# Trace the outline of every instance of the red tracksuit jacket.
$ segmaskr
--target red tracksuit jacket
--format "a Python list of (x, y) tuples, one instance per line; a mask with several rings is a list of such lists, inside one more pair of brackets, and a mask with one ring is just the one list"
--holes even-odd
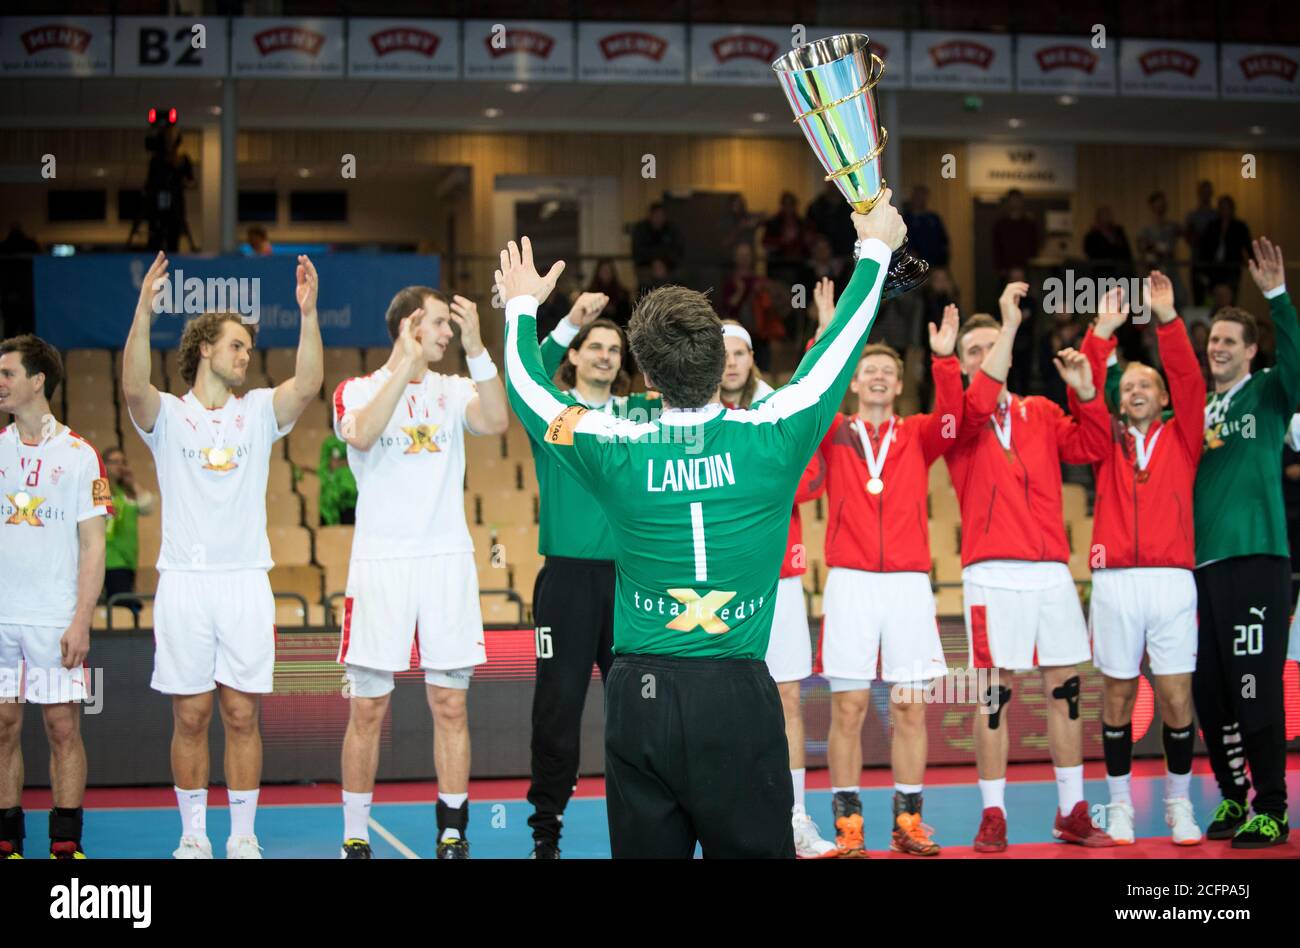
[(1061, 463), (1084, 464), (1101, 460), (1110, 449), (1110, 419), (1100, 384), (1095, 397), (1079, 407), (1077, 420), (1047, 398), (1011, 396), (1009, 410), (1012, 418), (1010, 451), (1003, 450), (992, 422), (1002, 384), (980, 370), (966, 391), (964, 414), (956, 443), (945, 456), (961, 506), (962, 566), (993, 559), (1069, 562), (1069, 550), (1063, 521)]
[[(880, 476), (885, 486), (880, 494), (872, 495), (864, 488), (870, 476), (854, 416), (836, 415), (817, 452), (826, 461), (826, 486), (829, 509), (826, 544), (826, 565), (875, 572), (907, 571), (929, 573), (931, 566), (927, 515), (928, 467), (955, 442), (961, 422), (963, 406), (960, 366), (956, 357), (931, 357), (937, 397), (933, 413), (896, 417), (893, 438)], [(877, 430), (866, 422), (873, 449), (879, 453), (882, 438), (888, 429), (888, 421)]]
[[(1148, 432), (1147, 443), (1157, 436), (1144, 477), (1138, 471), (1134, 436), (1117, 419), (1112, 422), (1110, 451), (1093, 466), (1096, 485), (1092, 562), (1093, 568), (1156, 567), (1195, 568), (1193, 488), (1202, 447), (1206, 385), (1182, 319), (1156, 326), (1159, 353), (1166, 374), (1174, 417), (1162, 424), (1158, 418)], [(1116, 347), (1116, 339), (1103, 340), (1089, 332), (1080, 350), (1089, 358), (1099, 392), (1104, 384), (1107, 360)]]

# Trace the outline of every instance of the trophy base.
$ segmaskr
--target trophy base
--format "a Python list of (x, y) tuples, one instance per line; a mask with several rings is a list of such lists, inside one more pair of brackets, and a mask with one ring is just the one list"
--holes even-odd
[(928, 279), (929, 267), (928, 262), (910, 252), (906, 243), (891, 256), (881, 298), (882, 302), (898, 297), (920, 286)]

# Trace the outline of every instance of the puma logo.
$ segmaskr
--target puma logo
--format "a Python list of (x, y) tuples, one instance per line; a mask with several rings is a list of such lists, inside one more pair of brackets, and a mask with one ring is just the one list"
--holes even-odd
[(1249, 612), (1253, 615), (1257, 615), (1261, 622), (1265, 621), (1265, 613), (1266, 607), (1250, 607)]

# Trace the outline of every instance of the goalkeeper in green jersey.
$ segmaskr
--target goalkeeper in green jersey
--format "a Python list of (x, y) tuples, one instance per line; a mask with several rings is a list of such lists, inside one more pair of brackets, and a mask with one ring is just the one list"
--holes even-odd
[(585, 487), (609, 522), (615, 562), (613, 665), (605, 685), (606, 784), (612, 855), (616, 857), (691, 857), (698, 841), (707, 857), (793, 857), (792, 790), (780, 697), (764, 662), (791, 508), (800, 478), (841, 402), (876, 313), (891, 253), (902, 245), (907, 231), (887, 192), (867, 215), (853, 214), (858, 262), (838, 304), (834, 320), (803, 359), (790, 382), (751, 410), (724, 409), (717, 397), (725, 359), (721, 322), (704, 295), (681, 287), (663, 286), (639, 300), (629, 327), (629, 345), (649, 384), (663, 394), (663, 412), (644, 422), (589, 409), (550, 383), (538, 347), (535, 315), (564, 267), (561, 261), (539, 276), (528, 239), (503, 251), (497, 282), (507, 310), (506, 375), (510, 403), (539, 450), (551, 455)]

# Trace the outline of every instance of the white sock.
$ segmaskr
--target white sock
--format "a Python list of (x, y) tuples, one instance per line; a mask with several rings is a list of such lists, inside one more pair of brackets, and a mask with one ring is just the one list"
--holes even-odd
[(1111, 804), (1122, 803), (1131, 804), (1131, 774), (1126, 774), (1119, 776), (1106, 776)]
[(843, 786), (845, 787), (833, 786), (832, 789), (832, 793), (851, 793), (856, 794), (860, 792), (860, 787), (855, 785), (856, 786)]
[(895, 791), (904, 794), (921, 793), (923, 789), (923, 785), (921, 784), (914, 785), (898, 783), (895, 783), (894, 787)]
[(805, 782), (806, 768), (790, 770), (793, 786), (794, 810), (799, 811), (805, 811)]
[(999, 808), (1006, 815), (1005, 798), (1006, 777), (991, 780), (979, 779), (978, 784), (984, 809)]
[(1059, 808), (1062, 816), (1068, 816), (1076, 804), (1084, 799), (1083, 788), (1083, 764), (1072, 767), (1054, 767), (1058, 791)]
[(368, 819), (372, 803), (373, 792), (365, 793), (359, 793), (349, 792), (345, 790), (342, 794), (344, 813), (344, 839), (358, 839), (369, 841)]
[[(458, 809), (467, 804), (468, 792), (458, 793), (445, 793), (439, 792), (439, 800), (452, 809)], [(440, 836), (440, 841), (451, 840), (457, 840), (461, 838), (461, 833), (458, 828), (444, 828)]]
[(259, 789), (251, 790), (228, 790), (232, 837), (251, 837), (255, 835), (254, 828)]
[(1166, 792), (1165, 796), (1166, 800), (1183, 799), (1189, 799), (1190, 782), (1192, 774), (1190, 770), (1187, 774), (1166, 773)]
[(191, 790), (174, 787), (182, 824), (182, 835), (203, 840), (207, 839), (206, 822), (206, 813), (208, 792), (207, 788)]

